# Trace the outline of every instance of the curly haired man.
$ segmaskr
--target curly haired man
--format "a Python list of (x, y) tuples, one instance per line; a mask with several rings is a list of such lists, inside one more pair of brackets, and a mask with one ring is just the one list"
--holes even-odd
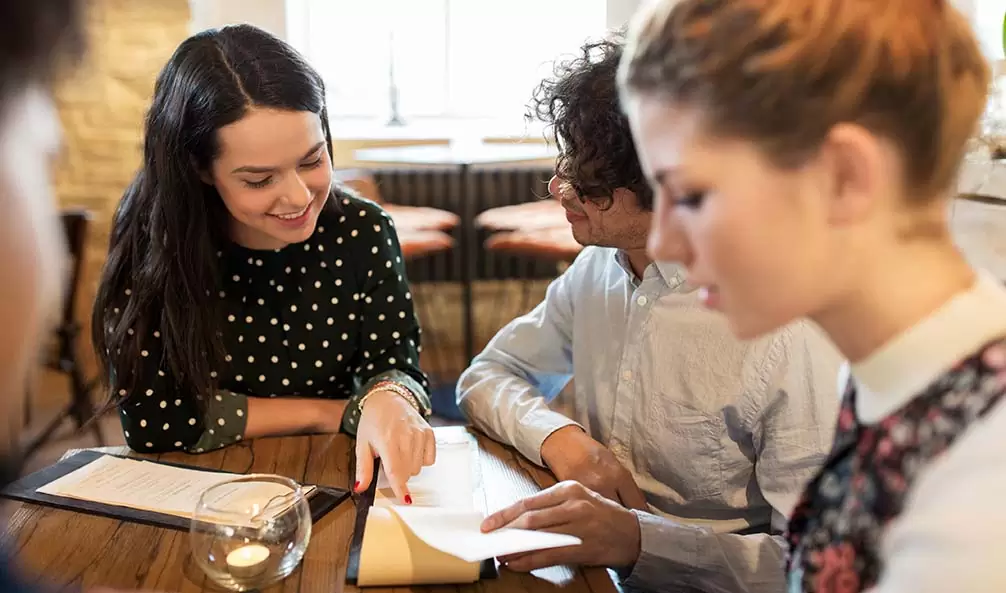
[[(613, 568), (628, 589), (688, 590), (774, 593), (784, 588), (782, 526), (805, 482), (814, 475), (830, 444), (837, 403), (836, 374), (840, 362), (835, 352), (807, 325), (795, 324), (762, 339), (745, 343), (733, 337), (724, 318), (704, 308), (677, 264), (650, 261), (646, 252), (654, 196), (641, 170), (627, 119), (620, 108), (615, 77), (623, 46), (618, 36), (584, 45), (574, 58), (560, 63), (536, 91), (530, 112), (548, 124), (560, 152), (549, 192), (564, 206), (576, 240), (587, 247), (572, 265), (550, 285), (543, 303), (502, 329), (459, 380), (458, 403), (474, 425), (552, 471), (562, 483), (485, 519), (484, 530), (508, 526), (564, 532), (581, 537), (582, 545), (503, 558), (509, 569), (523, 571), (554, 565), (592, 565)], [(572, 379), (574, 387), (571, 418), (550, 409), (549, 404)]]

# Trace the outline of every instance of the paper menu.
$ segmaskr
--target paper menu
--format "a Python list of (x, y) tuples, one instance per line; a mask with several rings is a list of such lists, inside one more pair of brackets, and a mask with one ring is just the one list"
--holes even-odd
[(511, 529), (502, 529), (489, 533), (481, 533), (480, 526), (484, 515), (476, 512), (442, 508), (397, 506), (390, 507), (413, 533), (430, 546), (467, 562), (473, 562), (518, 553), (580, 544), (581, 540), (575, 536), (538, 531)]
[(508, 554), (579, 544), (580, 540), (572, 536), (523, 530), (502, 530), (486, 534), (479, 528), (485, 515), (484, 491), (479, 466), (479, 450), (476, 440), (462, 427), (436, 428), (438, 445), (436, 463), (409, 480), (408, 487), (413, 500), (413, 505), (401, 505), (394, 495), (383, 472), (379, 473), (374, 503), (367, 516), (357, 582), (361, 586), (387, 586), (473, 582), (479, 579), (480, 561)]
[[(434, 507), (441, 508), (475, 510), (474, 487), (474, 477), (471, 467), (473, 462), (477, 462), (477, 444), (466, 442), (437, 444), (437, 460), (433, 465), (424, 467), (419, 474), (409, 479), (407, 485), (415, 507)], [(388, 507), (398, 503), (382, 466), (378, 474), (374, 505)]]
[(432, 547), (418, 536), (389, 507), (371, 506), (368, 511), (359, 556), (359, 563), (356, 576), (356, 585), (360, 587), (376, 586), (387, 587), (476, 582), (480, 578), (481, 562), (468, 562)]
[[(97, 459), (37, 489), (40, 493), (77, 499), (183, 517), (191, 519), (201, 495), (206, 490), (239, 475), (176, 467), (154, 462), (103, 455)], [(240, 508), (245, 505), (257, 504), (264, 508), (270, 501), (290, 492), (289, 488), (281, 484), (259, 483), (237, 485), (222, 492), (214, 505), (219, 508)], [(284, 506), (273, 504), (270, 508), (270, 515), (282, 512)], [(306, 487), (308, 494), (314, 487)]]

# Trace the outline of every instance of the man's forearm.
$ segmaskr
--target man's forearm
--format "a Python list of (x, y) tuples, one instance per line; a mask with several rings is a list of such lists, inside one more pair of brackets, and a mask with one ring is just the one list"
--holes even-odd
[(641, 553), (634, 567), (622, 575), (625, 586), (633, 590), (695, 590), (728, 591), (732, 593), (776, 593), (785, 590), (784, 559), (785, 543), (781, 537), (764, 534), (746, 535), (718, 534), (704, 528), (691, 526), (641, 511), (633, 511), (640, 523)]
[(527, 458), (541, 464), (540, 445), (555, 430), (573, 423), (569, 419), (549, 409), (546, 403), (569, 382), (573, 372), (572, 355), (572, 315), (573, 305), (568, 286), (573, 280), (575, 264), (550, 284), (544, 301), (529, 313), (514, 320), (498, 333), (459, 379), (457, 397), (460, 408), (476, 426), (494, 438), (515, 447)]
[(530, 460), (541, 465), (541, 446), (547, 437), (560, 428), (577, 424), (572, 420), (549, 409), (543, 394), (529, 382), (510, 372), (500, 364), (486, 361), (476, 361), (462, 376), (459, 381), (458, 402), (463, 412), (474, 425), (494, 439), (514, 447)]

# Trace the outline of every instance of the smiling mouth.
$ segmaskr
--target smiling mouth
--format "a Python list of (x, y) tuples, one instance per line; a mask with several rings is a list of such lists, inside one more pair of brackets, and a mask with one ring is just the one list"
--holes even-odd
[(291, 213), (275, 214), (268, 214), (271, 216), (278, 218), (282, 220), (295, 220), (306, 214), (309, 209), (313, 203), (314, 199), (301, 210), (296, 212)]

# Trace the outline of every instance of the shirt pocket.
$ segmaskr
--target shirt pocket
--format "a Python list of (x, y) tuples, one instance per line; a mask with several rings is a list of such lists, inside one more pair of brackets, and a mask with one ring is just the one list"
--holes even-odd
[(636, 463), (644, 466), (650, 477), (672, 491), (671, 495), (679, 499), (680, 504), (722, 497), (725, 488), (723, 462), (725, 424), (721, 417), (674, 402), (666, 395), (655, 399), (646, 421), (650, 438), (646, 439), (643, 458)]

